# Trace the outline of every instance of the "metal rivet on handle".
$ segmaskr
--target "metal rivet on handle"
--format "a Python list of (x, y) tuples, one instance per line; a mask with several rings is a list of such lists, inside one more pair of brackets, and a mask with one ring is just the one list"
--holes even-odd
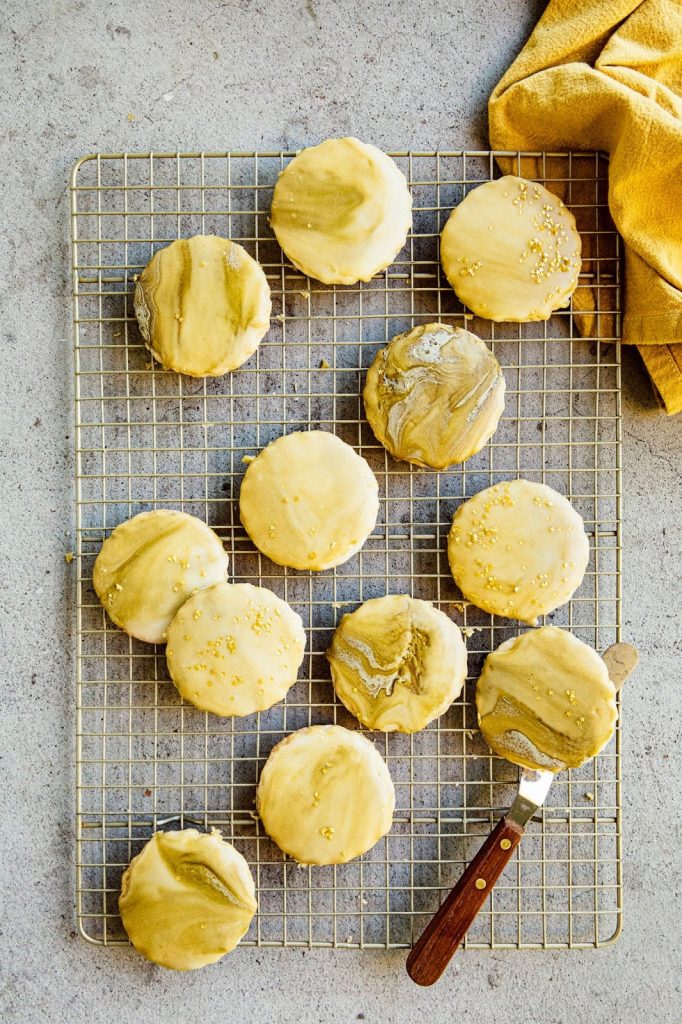
[(487, 884), (485, 879), (481, 878), (477, 878), (475, 882), (475, 887), (479, 890), (485, 889)]
[(505, 838), (500, 841), (500, 845), (501, 849), (506, 850), (510, 849), (511, 845), (511, 841), (509, 839)]

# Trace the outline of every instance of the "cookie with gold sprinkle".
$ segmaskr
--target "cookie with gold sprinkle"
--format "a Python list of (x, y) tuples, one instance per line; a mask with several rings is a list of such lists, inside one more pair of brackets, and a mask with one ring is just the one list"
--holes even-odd
[(577, 285), (581, 264), (581, 239), (576, 229), (575, 218), (560, 199), (540, 184), (511, 175), (475, 187), (452, 212), (441, 234), (441, 261), (447, 278), (461, 302), (476, 315), (493, 321), (524, 322), (548, 319), (554, 311), (567, 305)]
[(166, 655), (170, 675), (182, 697), (201, 709), (223, 716), (242, 716), (266, 709), (282, 699), (294, 683), (304, 654), (305, 636), (301, 618), (288, 604), (267, 588), (222, 582), (197, 593), (182, 606), (169, 625)]
[(582, 582), (589, 558), (589, 545), (582, 518), (565, 497), (544, 484), (519, 479), (486, 488), (463, 503), (455, 513), (448, 541), (448, 557), (453, 576), (463, 595), (475, 605), (489, 612), (535, 625), (539, 616), (546, 614), (568, 601)]
[(257, 791), (257, 809), (266, 832), (281, 849), (300, 863), (321, 865), (344, 863), (368, 851), (391, 828), (395, 802), (395, 790), (387, 765), (372, 743), (360, 733), (340, 726), (328, 724), (304, 728), (292, 733), (274, 747), (262, 771)]

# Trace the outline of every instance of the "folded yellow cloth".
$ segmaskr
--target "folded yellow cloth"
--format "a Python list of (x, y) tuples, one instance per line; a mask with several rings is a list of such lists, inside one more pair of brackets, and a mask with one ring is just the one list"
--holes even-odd
[(551, 0), (524, 49), (496, 87), (488, 103), (491, 147), (506, 150), (606, 150), (609, 154), (609, 204), (613, 220), (625, 242), (626, 285), (623, 341), (637, 344), (665, 408), (671, 414), (682, 410), (682, 2), (673, 0)]

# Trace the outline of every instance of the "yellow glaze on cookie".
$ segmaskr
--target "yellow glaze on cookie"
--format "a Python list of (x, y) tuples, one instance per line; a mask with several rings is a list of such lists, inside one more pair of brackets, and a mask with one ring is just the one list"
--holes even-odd
[(241, 246), (223, 237), (198, 235), (188, 239), (180, 239), (157, 251), (140, 276), (135, 289), (134, 307), (142, 335), (153, 356), (166, 368), (195, 377), (222, 375), (242, 365), (256, 349), (268, 329), (271, 309), (270, 290), (262, 268)]
[(390, 830), (395, 803), (394, 787), (387, 766), (370, 741), (357, 732), (333, 725), (320, 725), (299, 730), (281, 741), (272, 751), (263, 769), (257, 791), (257, 809), (266, 832), (283, 851), (303, 864), (327, 864), (344, 863), (367, 851)]
[(461, 302), (479, 316), (495, 321), (523, 322), (548, 319), (554, 310), (567, 305), (577, 283), (581, 265), (581, 243), (573, 215), (555, 195), (535, 182), (509, 175), (474, 188), (452, 212), (441, 235), (441, 258), (444, 272)]
[(487, 657), (477, 685), (476, 700), (480, 729), (487, 743), (499, 755), (514, 763), (531, 768), (555, 771), (578, 766), (598, 753), (612, 737), (617, 717), (616, 691), (604, 662), (594, 650), (567, 631), (551, 626), (545, 626), (506, 641)]
[(298, 569), (319, 571), (341, 564), (358, 551), (374, 528), (379, 508), (377, 481), (366, 461), (349, 446), (334, 435), (325, 431), (304, 431), (282, 436), (266, 447), (247, 468), (240, 491), (240, 519), (256, 547), (275, 562)]
[(95, 591), (112, 621), (132, 636), (151, 643), (164, 643), (169, 623), (180, 607), (193, 592), (223, 580), (226, 576), (229, 559), (219, 538), (205, 523), (193, 516), (177, 511), (161, 509), (142, 513), (119, 525), (104, 542), (94, 566), (93, 581)]
[(491, 613), (517, 619), (534, 626), (539, 616), (548, 613), (568, 601), (581, 584), (589, 558), (589, 544), (582, 519), (566, 498), (546, 485), (525, 480), (515, 480), (485, 489), (463, 503), (455, 513), (448, 541), (448, 557), (453, 576), (463, 595), (477, 606)]
[(203, 834), (193, 828), (175, 832), (157, 832), (131, 862), (123, 876), (119, 908), (124, 927), (133, 946), (147, 959), (164, 967), (182, 971), (196, 969), (216, 961), (235, 947), (248, 929), (257, 907), (254, 884), (249, 867), (242, 855), (217, 832)]
[(494, 433), (504, 407), (505, 380), (497, 360), (480, 338), (470, 332), (441, 323), (430, 323), (394, 337), (386, 348), (380, 350), (368, 372), (364, 392), (365, 409), (369, 423), (378, 439), (395, 458), (438, 469), (462, 462), (480, 450)]
[(466, 675), (466, 649), (457, 625), (429, 602), (410, 598), (406, 595), (389, 595), (364, 602), (355, 612), (344, 615), (334, 634), (328, 655), (335, 691), (348, 710), (370, 729), (411, 733), (421, 729), (445, 712), (461, 692)]
[(271, 226), (283, 251), (293, 264), (306, 275), (328, 284), (348, 284), (369, 280), (392, 262), (404, 244), (412, 222), (412, 199), (404, 176), (392, 159), (375, 147), (351, 137), (329, 140), (300, 152), (282, 172), (274, 189), (271, 217)]
[(181, 607), (168, 627), (166, 656), (171, 677), (183, 697), (201, 709), (223, 716), (242, 716), (268, 708), (281, 699), (295, 682), (304, 653), (305, 637), (301, 619), (286, 602), (267, 589), (247, 584), (232, 584), (223, 582), (198, 592)]

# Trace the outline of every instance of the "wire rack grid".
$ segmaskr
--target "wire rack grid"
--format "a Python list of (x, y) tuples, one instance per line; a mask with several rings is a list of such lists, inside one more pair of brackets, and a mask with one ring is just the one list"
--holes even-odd
[[(405, 152), (392, 154), (407, 177), (414, 198), (414, 227), (392, 267), (365, 285), (335, 288), (308, 280), (286, 262), (267, 223), (274, 181), (293, 154), (284, 153), (118, 154), (85, 156), (73, 169), (72, 202), (76, 426), (77, 614), (77, 918), (82, 936), (102, 945), (127, 942), (116, 909), (122, 871), (156, 828), (217, 827), (242, 851), (254, 871), (260, 905), (245, 944), (388, 948), (409, 946), (510, 801), (518, 771), (490, 753), (476, 729), (474, 686), (485, 654), (519, 631), (518, 624), (489, 616), (461, 599), (448, 570), (445, 537), (460, 501), (494, 482), (521, 476), (546, 482), (567, 495), (584, 518), (592, 547), (588, 572), (574, 600), (550, 617), (602, 651), (620, 635), (620, 286), (618, 238), (608, 217), (605, 158), (598, 154), (497, 154), (489, 152)], [(468, 636), (469, 674), (463, 695), (440, 719), (415, 736), (369, 734), (391, 769), (398, 797), (392, 832), (359, 860), (340, 867), (301, 867), (285, 858), (265, 835), (254, 812), (255, 783), (268, 752), (288, 731), (329, 721), (359, 727), (334, 698), (324, 654), (339, 616), (373, 595), (404, 592), (433, 601), (457, 621)], [(109, 623), (92, 589), (92, 564), (107, 533), (140, 510), (175, 507), (200, 516), (218, 532), (230, 556), (230, 578), (269, 586), (302, 614), (309, 645), (298, 681), (281, 705), (244, 719), (221, 719), (182, 703), (167, 674), (163, 650), (129, 638)], [(582, 768), (559, 776), (512, 862), (466, 938), (469, 948), (557, 948), (601, 945), (617, 937), (621, 916), (620, 734), (603, 753)], [(563, 194), (591, 251), (580, 281), (591, 288), (596, 337), (579, 338), (569, 308), (541, 324), (499, 325), (469, 317), (441, 275), (437, 238), (453, 206), (471, 189), (496, 175), (496, 157)], [(362, 379), (378, 348), (400, 330), (437, 319), (469, 327), (486, 339), (504, 368), (507, 385), (506, 411), (492, 440), (477, 456), (444, 474), (394, 462), (376, 441), (363, 416)], [(333, 430), (365, 456), (380, 482), (381, 510), (376, 529), (361, 552), (336, 570), (310, 575), (277, 567), (254, 549), (239, 522), (237, 502), (244, 458), (284, 432), (309, 428)], [(132, 307), (134, 279), (160, 245), (201, 231), (238, 240), (263, 265), (273, 293), (273, 326), (253, 357), (238, 371), (219, 379), (195, 380), (166, 372), (151, 359), (140, 338)]]

